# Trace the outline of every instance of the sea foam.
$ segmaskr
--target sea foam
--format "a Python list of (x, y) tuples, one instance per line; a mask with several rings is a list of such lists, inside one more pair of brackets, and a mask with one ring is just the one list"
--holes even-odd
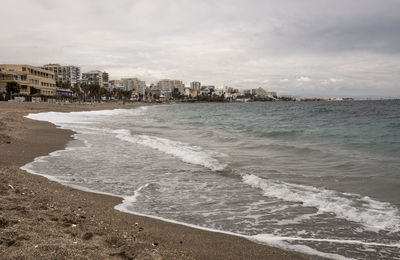
[(277, 198), (285, 201), (296, 202), (301, 202), (304, 207), (313, 207), (317, 208), (319, 212), (324, 213), (329, 212), (334, 213), (337, 217), (342, 218), (362, 224), (367, 229), (375, 231), (384, 230), (395, 232), (400, 231), (400, 219), (398, 210), (389, 203), (380, 202), (367, 197), (361, 197), (355, 194), (345, 194), (330, 190), (303, 185), (272, 181), (264, 179), (252, 174), (247, 174), (242, 176), (243, 182), (255, 188), (261, 189), (265, 196)]
[(139, 115), (146, 112), (147, 107), (142, 107), (142, 109), (121, 109), (94, 111), (82, 112), (72, 112), (68, 113), (56, 112), (48, 112), (44, 113), (30, 114), (25, 117), (32, 119), (42, 121), (47, 121), (61, 127), (84, 133), (88, 131), (93, 132), (97, 132), (113, 134), (120, 140), (149, 147), (173, 156), (187, 163), (203, 166), (213, 171), (223, 171), (228, 165), (217, 161), (219, 160), (213, 157), (228, 157), (224, 154), (205, 150), (198, 146), (155, 136), (141, 135), (131, 135), (130, 131), (126, 129), (97, 128), (89, 125), (94, 121), (100, 120), (104, 121), (104, 117), (119, 115), (127, 115), (125, 116)]
[[(184, 162), (197, 165), (200, 165), (209, 169), (213, 171), (220, 171), (224, 170), (227, 166), (227, 164), (221, 163), (212, 156), (220, 155), (216, 152), (204, 150), (200, 147), (181, 142), (159, 137), (154, 136), (142, 135), (131, 135), (131, 131), (124, 129), (118, 129), (111, 132), (117, 135), (115, 136), (121, 140), (136, 144), (138, 144), (155, 149), (178, 158)], [(226, 156), (225, 154), (219, 154), (222, 156)]]

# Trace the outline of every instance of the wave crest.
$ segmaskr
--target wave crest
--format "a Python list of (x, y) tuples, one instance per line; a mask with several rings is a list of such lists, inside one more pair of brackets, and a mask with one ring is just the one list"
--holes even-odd
[(342, 218), (359, 223), (368, 229), (377, 230), (385, 230), (395, 232), (400, 231), (400, 218), (398, 210), (389, 203), (382, 202), (374, 200), (368, 197), (361, 197), (355, 194), (344, 194), (334, 191), (309, 186), (279, 182), (263, 179), (255, 175), (249, 174), (242, 176), (243, 182), (255, 188), (261, 189), (265, 196), (272, 197), (291, 202), (301, 202), (304, 207), (313, 207), (317, 208), (319, 212), (330, 212), (336, 214), (337, 217)]

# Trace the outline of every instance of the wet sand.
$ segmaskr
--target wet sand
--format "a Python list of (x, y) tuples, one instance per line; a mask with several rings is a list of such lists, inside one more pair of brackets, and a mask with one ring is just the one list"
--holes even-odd
[(32, 120), (22, 117), (30, 113), (49, 111), (58, 111), (63, 112), (120, 108), (133, 108), (139, 105), (129, 104), (92, 104), (92, 105), (0, 102), (0, 259), (304, 259), (300, 255), (252, 242), (244, 238), (218, 233), (200, 230), (181, 225), (121, 212), (114, 210), (114, 206), (121, 203), (121, 198), (85, 192), (64, 186), (40, 176), (30, 174), (18, 168), (40, 156), (64, 148), (74, 132), (59, 129), (49, 123)]

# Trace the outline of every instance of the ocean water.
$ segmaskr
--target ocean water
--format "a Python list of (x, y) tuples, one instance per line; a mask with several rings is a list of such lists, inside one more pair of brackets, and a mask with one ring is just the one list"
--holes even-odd
[(29, 118), (51, 122), (63, 128), (76, 131), (75, 139), (68, 144), (68, 148), (39, 158), (23, 167), (29, 171), (80, 189), (117, 195), (124, 198), (124, 203), (115, 207), (120, 210), (163, 219), (202, 228), (236, 234), (258, 242), (309, 254), (311, 258), (354, 259), (400, 259), (400, 101), (353, 101), (349, 102), (283, 102), (227, 104), (182, 104), (141, 107), (137, 109), (86, 112), (29, 114)]

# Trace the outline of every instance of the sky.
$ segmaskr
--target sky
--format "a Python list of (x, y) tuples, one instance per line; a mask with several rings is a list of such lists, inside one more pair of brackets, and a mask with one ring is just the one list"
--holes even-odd
[(228, 86), (244, 89), (261, 87), (269, 91), (277, 91), (278, 95), (346, 97), (400, 97), (400, 0), (217, 0), (67, 0), (1, 0), (0, 13), (1, 32), (0, 37), (0, 64), (29, 64), (39, 66), (50, 63), (81, 66), (82, 72), (97, 69), (109, 72), (111, 80), (125, 77), (137, 77), (150, 84), (162, 79), (178, 79), (188, 84), (192, 81), (200, 81), (203, 85)]

